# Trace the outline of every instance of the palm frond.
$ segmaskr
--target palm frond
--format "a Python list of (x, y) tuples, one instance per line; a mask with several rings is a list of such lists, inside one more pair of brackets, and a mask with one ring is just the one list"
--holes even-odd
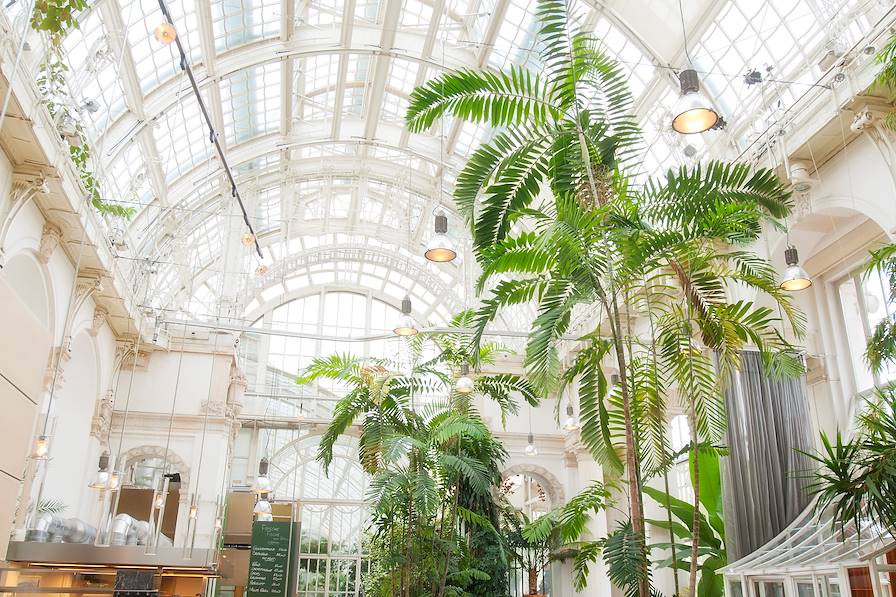
[(406, 116), (406, 124), (411, 132), (422, 132), (430, 128), (437, 119), (447, 115), (471, 122), (484, 123), (497, 128), (529, 122), (539, 123), (558, 118), (560, 114), (544, 93), (545, 86), (540, 75), (520, 66), (512, 65), (507, 72), (493, 71), (454, 70), (436, 77), (413, 90)]

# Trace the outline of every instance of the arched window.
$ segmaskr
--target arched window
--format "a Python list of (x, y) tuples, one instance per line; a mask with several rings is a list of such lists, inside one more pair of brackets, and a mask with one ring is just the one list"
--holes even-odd
[(407, 343), (390, 334), (400, 312), (396, 307), (365, 291), (322, 290), (322, 291), (286, 302), (270, 310), (252, 325), (260, 330), (269, 329), (296, 335), (268, 334), (245, 334), (244, 343), (245, 368), (249, 384), (246, 395), (247, 409), (268, 416), (328, 418), (337, 399), (344, 394), (344, 389), (335, 383), (321, 382), (312, 387), (299, 386), (295, 383), (296, 377), (315, 357), (336, 354), (393, 358), (407, 350)]
[(327, 474), (315, 457), (320, 437), (315, 435), (300, 436), (299, 432), (294, 432), (297, 438), (276, 451), (270, 459), (270, 476), (275, 501), (298, 501), (300, 510), (299, 565), (297, 576), (297, 594), (301, 597), (331, 597), (357, 594), (360, 586), (360, 573), (363, 561), (363, 534), (368, 518), (368, 510), (364, 500), (368, 479), (357, 459), (357, 440), (345, 437), (339, 440), (334, 449), (334, 457)]

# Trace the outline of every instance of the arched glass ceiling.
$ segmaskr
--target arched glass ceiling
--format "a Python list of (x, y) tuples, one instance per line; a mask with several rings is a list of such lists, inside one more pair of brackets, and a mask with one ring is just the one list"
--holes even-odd
[[(415, 253), (425, 241), (427, 215), (442, 198), (437, 180), (445, 171), (447, 183), (466, 155), (492, 131), (451, 121), (426, 133), (410, 135), (401, 124), (410, 91), (443, 68), (495, 66), (533, 61), (534, 0), (169, 0), (169, 8), (193, 65), (201, 90), (244, 195), (252, 221), (260, 228), (263, 246), (314, 233), (364, 234), (367, 238), (395, 241), (409, 214), (418, 223), (404, 246)], [(68, 87), (74, 106), (94, 99), (100, 110), (79, 112), (92, 140), (105, 198), (138, 209), (127, 231), (132, 258), (170, 262), (168, 297), (181, 296), (184, 280), (254, 266), (228, 248), (237, 229), (228, 185), (214, 155), (195, 99), (178, 67), (174, 47), (156, 44), (151, 32), (162, 19), (156, 0), (96, 0), (79, 18), (80, 26), (63, 41), (69, 68)], [(685, 64), (676, 0), (598, 3), (582, 0), (574, 6), (578, 21), (598, 35), (627, 71), (649, 147), (641, 165), (647, 173), (678, 163), (683, 145), (743, 148), (754, 130), (801, 94), (821, 73), (817, 63), (826, 52), (851, 45), (867, 27), (869, 14), (883, 9), (870, 0), (695, 0), (684, 3), (693, 61), (730, 126), (693, 140), (670, 134), (668, 111), (676, 96), (672, 69)], [(750, 87), (742, 80), (746, 69), (770, 67), (774, 83)], [(5, 5), (6, 16), (22, 25), (22, 1)], [(161, 305), (180, 309), (185, 303)]]

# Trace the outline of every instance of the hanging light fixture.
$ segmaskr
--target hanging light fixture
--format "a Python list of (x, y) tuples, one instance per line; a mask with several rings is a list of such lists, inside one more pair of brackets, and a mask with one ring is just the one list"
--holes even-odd
[(255, 274), (260, 277), (265, 275), (268, 271), (268, 267), (265, 263), (261, 263), (259, 264), (258, 264), (255, 270)]
[(109, 470), (110, 455), (108, 451), (104, 451), (100, 456), (98, 460), (98, 470), (94, 481), (89, 484), (89, 488), (104, 490), (109, 488), (110, 475)]
[(789, 291), (801, 291), (811, 286), (812, 282), (808, 273), (799, 264), (799, 258), (797, 249), (791, 245), (785, 251), (785, 259), (787, 266), (782, 277), (779, 287), (784, 290)]
[(175, 27), (172, 23), (165, 21), (156, 26), (154, 30), (154, 38), (160, 43), (164, 45), (168, 45), (175, 41), (177, 34)]
[(120, 472), (114, 470), (109, 473), (107, 484), (107, 489), (111, 491), (117, 490), (120, 485)]
[(247, 247), (251, 246), (255, 243), (256, 239), (255, 235), (251, 231), (246, 231), (241, 235), (240, 240), (243, 245)]
[(198, 516), (198, 505), (194, 504), (192, 504), (189, 509), (188, 516), (190, 520), (195, 520)]
[(524, 451), (527, 456), (537, 456), (538, 452), (534, 442), (534, 435), (530, 432), (527, 439), (527, 444)]
[(672, 129), (681, 134), (693, 134), (705, 132), (719, 124), (720, 117), (708, 100), (700, 91), (700, 81), (697, 73), (691, 65), (693, 64), (688, 49), (687, 33), (681, 0), (679, 0), (679, 13), (685, 53), (689, 66), (678, 74), (680, 85), (681, 94), (673, 109)]
[(469, 376), (469, 365), (465, 363), (461, 367), (461, 376), (456, 380), (454, 388), (456, 392), (463, 394), (472, 393), (475, 389), (473, 380)]
[(452, 261), (457, 255), (454, 245), (447, 233), (448, 229), (448, 220), (444, 210), (440, 209), (435, 213), (434, 224), (434, 234), (429, 241), (424, 255), (429, 261), (440, 263)]
[(45, 460), (48, 458), (49, 446), (49, 437), (43, 434), (36, 437), (31, 451), (30, 458), (36, 460)]
[(672, 126), (675, 131), (681, 134), (692, 134), (701, 133), (711, 129), (719, 122), (719, 116), (708, 100), (700, 91), (700, 84), (697, 72), (691, 67), (680, 72), (678, 76), (681, 90), (681, 95), (674, 107)]
[(268, 458), (264, 457), (259, 461), (258, 474), (253, 484), (253, 492), (260, 495), (264, 495), (271, 492), (271, 484), (268, 477), (269, 463)]
[(574, 411), (571, 401), (566, 408), (566, 413), (567, 417), (565, 421), (563, 426), (564, 430), (569, 431), (574, 431), (580, 428), (579, 420), (575, 416)]
[(419, 330), (416, 327), (416, 325), (411, 315), (412, 309), (411, 299), (406, 295), (401, 304), (401, 314), (397, 323), (393, 330), (394, 333), (399, 336), (413, 336), (417, 334)]
[(272, 506), (265, 498), (261, 498), (256, 503), (253, 509), (253, 513), (255, 516), (256, 521), (272, 521)]

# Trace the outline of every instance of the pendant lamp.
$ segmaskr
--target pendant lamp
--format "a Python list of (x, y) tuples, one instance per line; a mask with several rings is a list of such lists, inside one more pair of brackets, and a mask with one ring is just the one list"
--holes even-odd
[(797, 249), (791, 245), (785, 251), (785, 259), (787, 266), (783, 274), (779, 287), (784, 290), (793, 292), (803, 290), (811, 286), (812, 282), (808, 273), (799, 264), (799, 258)]
[(429, 241), (424, 256), (430, 261), (439, 263), (452, 261), (457, 255), (454, 245), (447, 233), (448, 229), (448, 222), (447, 217), (444, 211), (440, 209), (436, 214), (434, 220), (434, 234)]
[(411, 315), (412, 309), (411, 299), (407, 296), (402, 300), (401, 307), (401, 314), (397, 323), (393, 330), (396, 335), (408, 337), (416, 335), (419, 331)]
[(538, 452), (534, 442), (534, 435), (530, 432), (527, 439), (527, 444), (524, 451), (527, 456), (537, 456)]
[(678, 76), (680, 84), (681, 94), (674, 107), (672, 125), (673, 129), (680, 134), (692, 134), (701, 133), (711, 129), (719, 122), (719, 116), (708, 100), (700, 91), (700, 84), (697, 72), (691, 68), (681, 71)]
[(469, 376), (469, 365), (465, 363), (461, 367), (461, 375), (455, 383), (455, 391), (464, 394), (472, 393), (475, 389), (473, 380)]
[(261, 495), (265, 495), (271, 492), (271, 484), (268, 477), (269, 463), (268, 458), (264, 457), (259, 461), (258, 475), (253, 483), (252, 489), (254, 493)]

